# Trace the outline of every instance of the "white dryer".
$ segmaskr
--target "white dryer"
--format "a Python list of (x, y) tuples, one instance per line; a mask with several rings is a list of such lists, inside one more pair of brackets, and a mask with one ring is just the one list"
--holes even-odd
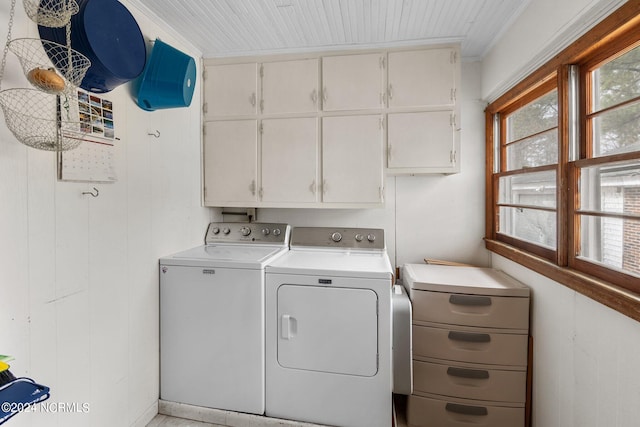
[(269, 263), (266, 269), (266, 416), (341, 426), (390, 427), (392, 422), (391, 324), (391, 300), (393, 273), (385, 248), (383, 229), (346, 229), (308, 227), (293, 229), (289, 252)]
[(266, 264), (288, 250), (289, 226), (284, 224), (211, 223), (208, 228), (204, 245), (160, 259), (160, 397), (164, 400), (206, 407), (259, 414), (263, 414), (265, 406), (265, 353), (264, 285)]

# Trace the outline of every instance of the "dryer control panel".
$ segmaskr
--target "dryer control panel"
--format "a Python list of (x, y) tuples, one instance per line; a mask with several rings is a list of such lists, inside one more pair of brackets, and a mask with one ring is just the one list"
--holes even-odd
[(363, 250), (374, 250), (381, 251), (385, 249), (384, 233), (384, 229), (356, 228), (305, 227), (295, 227), (292, 232), (291, 237), (291, 247), (318, 247)]
[(222, 222), (211, 222), (208, 227), (205, 239), (205, 244), (226, 243), (249, 243), (279, 245), (288, 246), (290, 231), (290, 226), (286, 224), (276, 223), (244, 223)]

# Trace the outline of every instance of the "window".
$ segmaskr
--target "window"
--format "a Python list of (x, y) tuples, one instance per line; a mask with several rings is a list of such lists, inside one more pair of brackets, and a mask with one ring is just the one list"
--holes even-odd
[[(594, 65), (587, 63), (583, 65), (582, 81), (585, 87), (585, 136), (580, 159), (574, 163), (577, 191), (577, 205), (574, 213), (575, 233), (575, 257), (571, 258), (571, 265), (603, 278), (622, 277), (619, 273), (640, 277), (640, 46), (618, 53), (603, 63)], [(640, 285), (635, 285), (631, 289), (640, 293)]]
[(548, 84), (536, 89), (529, 97), (536, 97), (524, 106), (504, 110), (500, 117), (500, 135), (499, 168), (493, 179), (497, 180), (498, 196), (496, 217), (498, 225), (498, 239), (526, 248), (548, 258), (554, 257), (557, 237), (556, 222), (556, 190), (558, 154), (558, 94), (555, 85)]
[(640, 6), (627, 3), (497, 100), (487, 107), (487, 248), (520, 263), (630, 316), (640, 321)]

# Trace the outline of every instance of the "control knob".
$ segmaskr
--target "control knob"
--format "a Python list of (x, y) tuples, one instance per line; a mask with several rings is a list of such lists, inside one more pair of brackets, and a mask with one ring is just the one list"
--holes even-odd
[(342, 236), (339, 232), (335, 232), (331, 235), (331, 239), (336, 243), (341, 241), (342, 240)]
[(358, 242), (362, 242), (364, 238), (365, 237), (361, 234), (356, 234), (355, 236), (355, 240)]
[(216, 235), (220, 233), (220, 228), (218, 227), (214, 227), (214, 229), (213, 227), (211, 231), (212, 233), (212, 234)]
[(367, 236), (367, 240), (370, 242), (374, 242), (376, 240), (376, 236), (373, 234), (368, 234)]
[(249, 236), (247, 235), (251, 234), (251, 229), (248, 227), (244, 226), (240, 229), (240, 234), (241, 232), (242, 236)]
[(279, 236), (281, 234), (281, 230), (277, 228), (273, 230), (273, 235), (275, 236)]
[(222, 234), (228, 235), (230, 233), (230, 229), (228, 227), (224, 227), (226, 228), (223, 228), (222, 232), (224, 233)]
[(266, 236), (267, 236), (271, 233), (270, 232), (269, 228), (263, 228), (262, 230), (262, 234)]

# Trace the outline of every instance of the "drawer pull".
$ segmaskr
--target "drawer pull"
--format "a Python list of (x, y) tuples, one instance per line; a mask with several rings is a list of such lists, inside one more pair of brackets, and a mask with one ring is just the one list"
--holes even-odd
[(480, 416), (485, 416), (489, 414), (486, 407), (473, 406), (457, 404), (453, 403), (447, 403), (445, 409), (450, 412), (467, 415)]
[(492, 303), (491, 298), (486, 296), (459, 295), (453, 294), (455, 295), (450, 295), (449, 300), (450, 303), (455, 305), (472, 306), (490, 306)]
[(451, 340), (478, 343), (483, 343), (490, 342), (491, 338), (489, 334), (452, 331), (448, 332), (448, 338)]
[(447, 370), (447, 374), (450, 376), (465, 378), (472, 379), (489, 379), (489, 371), (485, 370), (466, 369), (462, 368), (449, 367)]

